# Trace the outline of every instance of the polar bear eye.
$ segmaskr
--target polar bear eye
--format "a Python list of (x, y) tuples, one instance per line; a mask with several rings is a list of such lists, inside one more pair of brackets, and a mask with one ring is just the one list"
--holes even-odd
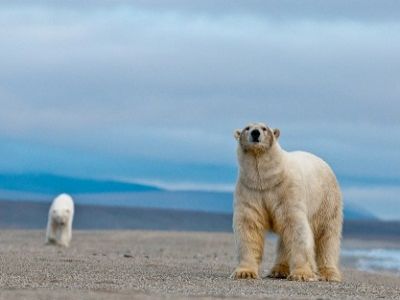
[(248, 126), (243, 130), (247, 131), (251, 128)]
[(262, 130), (265, 131), (268, 129), (266, 127), (262, 127)]

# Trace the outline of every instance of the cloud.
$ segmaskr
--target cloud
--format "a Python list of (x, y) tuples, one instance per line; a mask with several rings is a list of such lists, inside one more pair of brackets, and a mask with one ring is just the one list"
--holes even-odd
[[(71, 154), (68, 159), (78, 161), (79, 152), (99, 154), (99, 158), (92, 165), (117, 156), (124, 160), (140, 159), (181, 163), (235, 166), (235, 155), (232, 131), (252, 120), (260, 120), (282, 129), (282, 144), (289, 149), (306, 149), (325, 157), (340, 173), (354, 175), (400, 176), (398, 150), (400, 143), (400, 90), (398, 84), (400, 73), (400, 22), (398, 4), (394, 1), (379, 2), (369, 1), (333, 1), (320, 6), (315, 1), (299, 4), (283, 1), (239, 1), (227, 6), (225, 2), (158, 1), (67, 1), (63, 2), (43, 1), (39, 4), (23, 1), (9, 1), (1, 3), (0, 18), (1, 59), (0, 66), (0, 138), (17, 140), (20, 148), (38, 144), (47, 149), (62, 149)], [(110, 167), (116, 175), (125, 175)]]
[(37, 7), (68, 10), (81, 12), (105, 10), (112, 10), (118, 8), (143, 10), (146, 11), (155, 11), (161, 13), (172, 13), (192, 16), (196, 15), (212, 17), (220, 17), (234, 15), (244, 15), (257, 16), (272, 19), (279, 21), (311, 19), (322, 21), (351, 20), (349, 21), (371, 22), (398, 21), (400, 14), (400, 4), (395, 0), (381, 0), (353, 1), (339, 0), (318, 2), (320, 1), (307, 0), (299, 2), (295, 2), (288, 0), (275, 0), (271, 1), (255, 0), (230, 1), (226, 0), (215, 1), (211, 0), (197, 1), (173, 0), (136, 0), (132, 1), (122, 0), (72, 0), (60, 2), (56, 2), (49, 0), (45, 0), (33, 3), (32, 1), (24, 0), (8, 0), (2, 1), (3, 5), (22, 7), (32, 6)]

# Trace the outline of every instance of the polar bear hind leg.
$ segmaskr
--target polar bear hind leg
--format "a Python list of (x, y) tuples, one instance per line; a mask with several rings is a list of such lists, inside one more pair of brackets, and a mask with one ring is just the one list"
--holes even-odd
[(318, 269), (319, 270), (320, 280), (325, 281), (331, 281), (340, 282), (342, 277), (338, 268), (340, 248), (341, 231), (340, 230), (341, 226), (337, 225), (338, 220), (334, 220), (334, 222), (331, 222), (325, 225), (326, 227), (320, 234), (316, 241), (316, 257)]
[(289, 267), (289, 255), (288, 250), (285, 246), (282, 240), (282, 238), (279, 238), (277, 246), (277, 256), (275, 264), (270, 273), (268, 276), (270, 278), (282, 279), (286, 279), (289, 275), (290, 272)]

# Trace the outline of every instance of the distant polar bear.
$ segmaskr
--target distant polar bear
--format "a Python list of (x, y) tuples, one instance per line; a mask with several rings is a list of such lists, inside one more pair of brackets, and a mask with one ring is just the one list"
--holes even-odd
[(68, 247), (70, 243), (72, 235), (72, 225), (74, 213), (74, 204), (73, 200), (68, 194), (62, 194), (55, 198), (51, 205), (48, 216), (47, 230), (46, 237), (46, 242), (49, 244), (54, 244), (66, 247)]
[(342, 196), (335, 175), (327, 163), (312, 154), (304, 152), (287, 152), (281, 148), (277, 140), (280, 134), (279, 129), (271, 129), (262, 123), (253, 123), (241, 130), (237, 130), (234, 135), (238, 142), (238, 151), (239, 172), (235, 194), (233, 227), (237, 248), (239, 263), (232, 275), (233, 278), (258, 278), (259, 268), (263, 253), (265, 231), (272, 231), (279, 235), (276, 263), (269, 276), (273, 278), (285, 278), (298, 281), (313, 281), (318, 279), (328, 281), (341, 281), (341, 275), (338, 267), (342, 226)]

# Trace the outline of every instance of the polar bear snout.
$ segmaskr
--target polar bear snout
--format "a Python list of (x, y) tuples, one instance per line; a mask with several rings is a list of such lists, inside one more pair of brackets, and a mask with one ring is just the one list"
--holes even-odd
[(261, 141), (259, 139), (261, 134), (259, 130), (257, 129), (253, 129), (250, 134), (251, 138), (251, 141), (257, 143)]
[(53, 216), (53, 222), (58, 225), (63, 226), (67, 223), (67, 218), (66, 216), (62, 216), (56, 215), (58, 216)]
[(63, 221), (61, 220), (60, 219), (57, 223), (58, 226), (63, 227), (67, 224)]
[(65, 226), (67, 223), (69, 219), (70, 212), (66, 210), (67, 211), (58, 211), (56, 210), (52, 212), (52, 217), (53, 223), (54, 223), (61, 226)]
[(238, 129), (234, 132), (234, 136), (239, 143), (240, 147), (246, 152), (259, 154), (265, 152), (271, 148), (279, 136), (279, 129), (272, 129), (268, 127), (263, 123), (250, 123), (243, 129)]

